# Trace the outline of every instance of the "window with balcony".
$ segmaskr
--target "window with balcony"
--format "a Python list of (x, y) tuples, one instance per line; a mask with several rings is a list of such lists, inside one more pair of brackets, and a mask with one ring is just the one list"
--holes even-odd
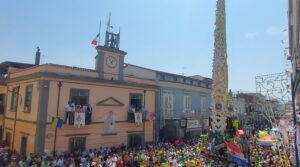
[(24, 112), (30, 112), (31, 110), (32, 95), (33, 85), (27, 85), (25, 91), (25, 95), (24, 108)]
[[(78, 112), (84, 112), (85, 122), (85, 124), (90, 124), (92, 121), (92, 108), (90, 104), (89, 106), (89, 90), (87, 89), (76, 89), (72, 88), (71, 90), (70, 88), (70, 101), (71, 103), (66, 106), (66, 110)], [(69, 122), (69, 124), (74, 124), (74, 119), (75, 121), (74, 115), (75, 117), (74, 112), (69, 112), (68, 118), (66, 120), (64, 120)], [(67, 116), (67, 113), (66, 114)]]
[(168, 116), (172, 116), (173, 110), (173, 94), (171, 93), (164, 93), (163, 96), (163, 110), (165, 115)]
[(141, 110), (143, 106), (143, 95), (140, 93), (130, 93), (129, 109), (128, 114), (128, 121), (132, 121), (131, 122), (135, 120), (134, 117), (134, 112), (136, 112), (141, 111)]
[(78, 104), (82, 106), (86, 104), (88, 104), (89, 98), (89, 90), (85, 89), (71, 89), (70, 92), (70, 100), (77, 105)]
[(189, 95), (184, 95), (183, 100), (183, 108), (184, 112), (190, 112), (191, 110), (191, 96)]
[(19, 87), (14, 87), (12, 90), (11, 101), (10, 110), (11, 112), (15, 112), (17, 109), (18, 100), (19, 92)]

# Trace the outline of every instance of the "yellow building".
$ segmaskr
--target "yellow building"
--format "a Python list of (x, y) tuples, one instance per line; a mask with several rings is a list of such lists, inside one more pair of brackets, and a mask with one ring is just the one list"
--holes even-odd
[[(100, 146), (117, 146), (123, 144), (130, 146), (136, 146), (141, 145), (145, 142), (153, 142), (154, 137), (154, 123), (149, 119), (149, 115), (155, 113), (157, 107), (155, 102), (155, 98), (158, 94), (158, 87), (147, 83), (141, 84), (137, 83), (138, 79), (127, 81), (123, 73), (125, 52), (118, 49), (118, 45), (113, 45), (108, 42), (114, 42), (109, 39), (105, 46), (96, 46), (98, 54), (95, 58), (96, 64), (95, 70), (52, 64), (37, 65), (27, 68), (14, 71), (10, 73), (6, 81), (6, 100), (3, 138), (10, 144), (10, 148), (14, 149), (22, 154), (37, 153), (41, 153), (45, 152), (50, 153), (54, 151), (58, 152), (94, 149)], [(86, 120), (85, 126), (75, 127), (72, 123), (68, 125), (68, 120), (59, 128), (51, 124), (52, 118), (55, 117), (66, 118), (66, 114), (65, 110), (69, 101), (82, 106), (90, 104), (92, 108), (92, 114), (90, 123)], [(139, 124), (135, 123), (132, 110), (138, 111), (139, 110), (147, 114), (146, 120)]]

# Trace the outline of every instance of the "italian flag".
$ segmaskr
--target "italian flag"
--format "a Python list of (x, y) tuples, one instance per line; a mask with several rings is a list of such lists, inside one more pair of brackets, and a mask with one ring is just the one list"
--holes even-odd
[(97, 45), (98, 41), (96, 40), (99, 38), (100, 34), (99, 32), (96, 36), (91, 42), (92, 45)]

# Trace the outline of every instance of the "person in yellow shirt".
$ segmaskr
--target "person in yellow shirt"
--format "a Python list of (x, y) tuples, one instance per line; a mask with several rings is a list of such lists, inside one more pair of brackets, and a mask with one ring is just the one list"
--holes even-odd
[(161, 162), (161, 167), (170, 167), (170, 166), (167, 162), (163, 162), (162, 164)]

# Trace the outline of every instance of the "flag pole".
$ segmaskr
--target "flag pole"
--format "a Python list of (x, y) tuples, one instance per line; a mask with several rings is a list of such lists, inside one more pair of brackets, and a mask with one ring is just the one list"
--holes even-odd
[[(57, 118), (59, 113), (60, 99), (60, 95), (61, 91), (62, 83), (60, 80), (57, 85), (58, 86), (58, 90), (57, 105), (56, 118)], [(56, 154), (56, 146), (57, 132), (57, 124), (55, 127), (54, 141), (53, 150), (53, 156), (57, 155)]]
[(111, 13), (109, 13), (109, 19), (107, 23), (107, 31), (110, 32), (110, 26), (111, 28), (110, 23), (111, 17)]
[(101, 21), (100, 19), (99, 30), (98, 42), (98, 46), (100, 46), (100, 41), (101, 27)]

